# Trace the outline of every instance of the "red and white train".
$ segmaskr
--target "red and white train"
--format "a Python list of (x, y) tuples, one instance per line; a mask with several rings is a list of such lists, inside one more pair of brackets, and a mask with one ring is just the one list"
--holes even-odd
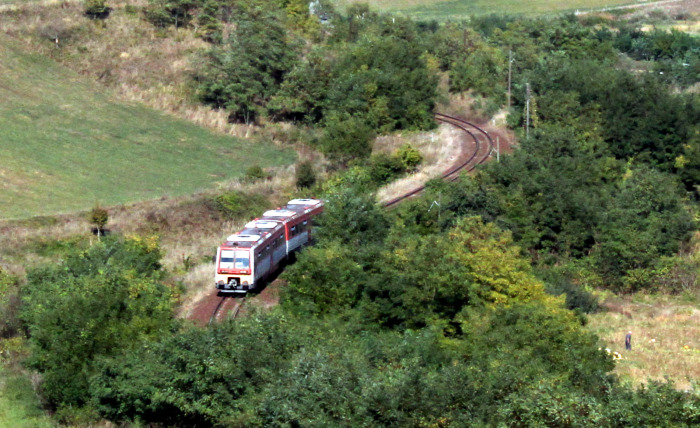
[(216, 257), (216, 268), (215, 283), (218, 290), (223, 293), (244, 293), (253, 290), (278, 268), (281, 262), (294, 252), (311, 241), (312, 219), (323, 211), (324, 203), (317, 199), (295, 199), (288, 202), (286, 207), (265, 212), (262, 217), (249, 222), (240, 232), (229, 236), (223, 244), (219, 246)]

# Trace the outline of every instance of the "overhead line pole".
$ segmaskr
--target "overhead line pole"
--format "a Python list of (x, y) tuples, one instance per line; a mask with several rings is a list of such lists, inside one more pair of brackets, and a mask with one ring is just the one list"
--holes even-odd
[(512, 50), (509, 50), (509, 56), (508, 83), (507, 102), (507, 106), (509, 110), (511, 106), (511, 91), (512, 73), (512, 69), (513, 55)]
[(529, 137), (530, 115), (530, 98), (531, 94), (530, 85), (528, 82), (526, 85), (527, 102), (526, 100), (526, 139), (530, 138)]

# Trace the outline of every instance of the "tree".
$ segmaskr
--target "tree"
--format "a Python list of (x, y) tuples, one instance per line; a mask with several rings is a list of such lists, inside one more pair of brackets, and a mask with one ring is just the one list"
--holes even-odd
[(349, 117), (345, 115), (335, 116), (335, 115), (326, 119), (322, 137), (319, 142), (322, 151), (333, 161), (344, 166), (350, 161), (354, 159), (361, 159), (369, 157), (371, 152), (371, 142), (375, 136), (375, 132), (372, 128), (362, 117), (356, 116)]
[(316, 182), (316, 175), (314, 171), (313, 166), (311, 161), (302, 161), (298, 166), (296, 170), (296, 186), (299, 188), (309, 188), (313, 186)]
[(160, 255), (156, 241), (137, 238), (122, 241), (115, 238), (108, 238), (85, 251), (75, 251), (60, 265), (31, 270), (28, 274), (28, 285), (22, 289), (21, 319), (25, 322), (30, 335), (29, 341), (32, 354), (28, 361), (29, 366), (43, 374), (41, 390), (45, 399), (53, 408), (85, 405), (89, 400), (88, 381), (95, 372), (98, 359), (122, 354), (137, 346), (143, 340), (156, 335), (169, 327), (174, 303), (172, 290), (159, 282), (161, 276), (159, 263)]
[(111, 10), (106, 4), (105, 0), (85, 0), (85, 9), (84, 11), (85, 15), (93, 19), (105, 19), (109, 14)]
[(654, 267), (662, 256), (668, 256), (678, 251), (681, 243), (688, 240), (691, 233), (696, 227), (690, 213), (683, 204), (682, 190), (675, 178), (648, 167), (640, 167), (630, 170), (614, 196), (612, 206), (602, 222), (593, 254), (597, 269), (614, 287), (632, 291), (649, 286), (643, 277), (635, 280), (635, 274)]
[(376, 321), (387, 326), (422, 327), (438, 319), (452, 323), (459, 312), (468, 307), (476, 308), (507, 305), (517, 302), (544, 301), (549, 299), (544, 292), (543, 284), (532, 275), (528, 261), (521, 257), (508, 232), (502, 232), (493, 224), (486, 224), (478, 217), (460, 219), (456, 225), (445, 233), (422, 237), (408, 234), (396, 239), (395, 245), (375, 266), (375, 273), (366, 287), (365, 312), (376, 317)]
[(199, 68), (194, 77), (197, 84), (197, 94), (202, 102), (228, 110), (231, 120), (251, 124), (265, 111), (265, 105), (278, 90), (287, 73), (292, 69), (296, 60), (295, 45), (288, 41), (288, 34), (276, 12), (263, 4), (252, 4), (237, 17), (236, 26), (223, 46), (214, 46), (206, 54), (204, 60), (207, 66)]
[(91, 211), (89, 215), (90, 223), (95, 225), (98, 238), (104, 234), (104, 228), (108, 221), (109, 217), (108, 211), (98, 205), (96, 205)]

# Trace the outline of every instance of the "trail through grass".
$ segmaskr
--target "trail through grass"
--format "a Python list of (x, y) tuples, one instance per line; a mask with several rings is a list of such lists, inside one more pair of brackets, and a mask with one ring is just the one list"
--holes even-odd
[(265, 167), (292, 163), (296, 157), (291, 150), (281, 150), (277, 147), (215, 134), (190, 123), (141, 106), (116, 102), (96, 84), (42, 56), (26, 54), (7, 39), (0, 37), (0, 200), (0, 218), (19, 218), (88, 209), (97, 203), (108, 205), (186, 194), (209, 187), (215, 182), (242, 175), (253, 162)]
[(418, 0), (333, 0), (334, 4), (344, 10), (353, 3), (369, 3), (371, 10), (390, 12), (396, 12), (420, 19), (433, 19), (441, 21), (452, 19), (463, 19), (473, 15), (504, 14), (533, 16), (567, 12), (584, 11), (624, 5), (637, 4), (637, 2), (628, 0), (574, 0), (570, 1), (554, 0), (531, 0), (527, 1), (511, 0), (432, 0), (428, 1)]

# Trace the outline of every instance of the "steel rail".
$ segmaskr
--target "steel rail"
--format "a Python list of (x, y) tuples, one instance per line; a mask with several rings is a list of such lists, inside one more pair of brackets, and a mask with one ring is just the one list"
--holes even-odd
[(220, 297), (222, 298), (221, 299), (214, 310), (211, 317), (210, 318), (208, 325), (211, 325), (216, 318), (217, 315), (223, 304), (228, 296), (224, 295)]
[[(439, 113), (435, 113), (436, 120), (453, 125), (468, 134), (475, 142), (475, 149), (471, 156), (464, 162), (448, 170), (441, 175), (444, 180), (457, 181), (460, 172), (464, 170), (471, 171), (488, 159), (493, 149), (493, 141), (488, 132), (475, 124), (459, 118)], [(404, 200), (421, 192), (425, 189), (425, 184), (400, 196), (382, 204), (383, 207), (387, 208), (395, 205)], [(481, 149), (481, 143), (480, 139), (477, 135), (486, 137), (486, 141), (488, 144), (488, 150), (477, 162), (473, 162), (477, 157)], [(474, 132), (466, 127), (474, 128)]]

